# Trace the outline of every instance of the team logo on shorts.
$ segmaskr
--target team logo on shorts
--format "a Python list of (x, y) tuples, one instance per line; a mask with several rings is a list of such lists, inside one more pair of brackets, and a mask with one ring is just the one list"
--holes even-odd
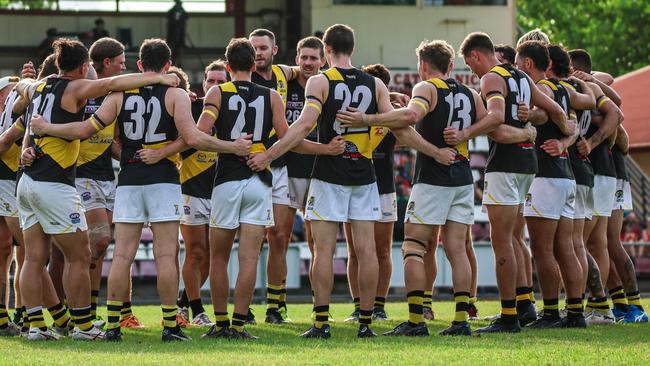
[(270, 221), (271, 219), (271, 210), (267, 210), (267, 220)]
[(623, 191), (621, 190), (617, 190), (615, 194), (616, 201), (618, 202), (622, 202), (624, 201), (623, 196)]
[(315, 197), (314, 196), (310, 196), (307, 202), (307, 210), (313, 210), (314, 205), (315, 201)]
[(415, 203), (414, 201), (410, 201), (407, 207), (407, 213), (410, 214), (414, 213), (415, 207)]
[(81, 195), (82, 200), (85, 201), (89, 201), (91, 198), (91, 193), (89, 192), (83, 192)]
[(525, 196), (525, 206), (530, 207), (532, 203), (532, 195), (531, 193), (527, 193)]
[(70, 219), (72, 224), (79, 224), (81, 222), (80, 215), (79, 213), (73, 213), (69, 215)]
[(190, 206), (185, 205), (184, 208), (184, 213), (187, 215), (191, 214), (190, 213)]

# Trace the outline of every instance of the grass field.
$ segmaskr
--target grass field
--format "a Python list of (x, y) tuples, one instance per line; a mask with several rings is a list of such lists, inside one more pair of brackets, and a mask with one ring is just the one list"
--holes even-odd
[[(139, 365), (236, 364), (347, 364), (388, 364), (411, 365), (419, 364), (514, 365), (524, 364), (537, 365), (581, 364), (586, 365), (650, 365), (650, 324), (593, 326), (585, 330), (558, 330), (536, 331), (527, 330), (517, 335), (493, 335), (478, 337), (451, 338), (438, 336), (436, 332), (447, 326), (452, 316), (453, 303), (449, 302), (434, 302), (437, 320), (429, 323), (430, 337), (417, 339), (384, 337), (368, 340), (357, 340), (356, 335), (357, 324), (342, 323), (353, 307), (348, 304), (334, 304), (331, 313), (337, 321), (332, 324), (332, 338), (328, 340), (302, 340), (296, 335), (308, 328), (311, 305), (289, 305), (289, 311), (294, 323), (281, 326), (259, 324), (246, 328), (261, 339), (255, 341), (203, 340), (200, 336), (205, 330), (192, 328), (187, 331), (193, 338), (193, 342), (165, 344), (160, 341), (160, 308), (153, 306), (134, 307), (134, 312), (149, 328), (138, 331), (125, 331), (124, 341), (120, 344), (75, 342), (68, 339), (57, 342), (31, 342), (18, 338), (0, 338), (0, 365), (44, 365), (55, 364), (78, 365), (116, 365), (135, 364)], [(387, 303), (386, 310), (393, 320), (376, 324), (372, 327), (377, 333), (384, 332), (407, 318), (407, 307), (405, 303)], [(478, 302), (478, 307), (482, 316), (497, 313), (498, 302)], [(259, 322), (263, 322), (264, 305), (253, 306)], [(488, 322), (481, 321), (473, 324), (474, 329)], [(644, 301), (644, 307), (649, 308), (650, 301)], [(105, 307), (99, 313), (105, 315)]]

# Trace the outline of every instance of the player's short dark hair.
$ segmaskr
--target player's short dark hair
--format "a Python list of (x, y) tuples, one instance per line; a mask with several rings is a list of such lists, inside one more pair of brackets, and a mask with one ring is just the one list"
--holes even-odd
[(568, 51), (570, 57), (571, 65), (574, 69), (589, 73), (591, 73), (592, 69), (592, 64), (591, 57), (588, 51), (581, 49), (576, 49)]
[(297, 54), (299, 54), (301, 49), (303, 48), (307, 48), (318, 49), (320, 52), (320, 57), (323, 58), (324, 56), (324, 46), (322, 40), (314, 36), (309, 36), (300, 40), (297, 45), (296, 50)]
[(564, 47), (559, 45), (547, 45), (548, 50), (550, 59), (552, 62), (551, 68), (554, 74), (561, 78), (569, 77), (570, 67), (571, 64), (569, 55)]
[(252, 37), (261, 37), (266, 36), (270, 38), (272, 42), (273, 45), (275, 45), (275, 36), (273, 32), (267, 29), (261, 28), (260, 28), (253, 30), (249, 35), (249, 39)]
[(39, 70), (38, 74), (37, 79), (42, 79), (50, 75), (55, 74), (58, 72), (58, 68), (57, 70), (55, 55), (54, 54), (50, 54), (50, 55), (46, 57), (42, 64), (39, 66)]
[(507, 63), (513, 64), (515, 63), (515, 59), (516, 51), (513, 47), (507, 44), (500, 44), (495, 46), (495, 52), (498, 52), (502, 54), (504, 58), (509, 62)]
[(56, 67), (62, 72), (66, 72), (74, 70), (90, 60), (87, 48), (79, 41), (71, 39), (61, 38), (54, 41), (53, 45)]
[(164, 39), (152, 38), (150, 39), (145, 39), (140, 48), (139, 57), (144, 71), (150, 71), (159, 72), (171, 59), (171, 50)]
[(466, 36), (461, 45), (459, 51), (463, 56), (468, 56), (471, 52), (475, 50), (483, 53), (490, 54), (495, 52), (494, 45), (489, 35), (483, 32), (472, 32)]
[(539, 41), (525, 41), (517, 47), (517, 53), (519, 57), (523, 57), (530, 58), (533, 62), (534, 65), (538, 70), (545, 71), (547, 70), (550, 63), (549, 52), (546, 46), (543, 42)]
[(249, 40), (245, 38), (232, 38), (226, 48), (225, 56), (228, 63), (233, 71), (250, 71), (255, 62), (255, 52), (254, 48)]
[(204, 78), (208, 79), (207, 78), (207, 76), (208, 72), (213, 71), (227, 71), (226, 67), (226, 63), (225, 61), (221, 59), (217, 59), (209, 64), (210, 65), (207, 65), (204, 71)]
[(363, 67), (361, 70), (373, 76), (379, 78), (387, 87), (389, 84), (391, 79), (390, 75), (390, 71), (385, 65), (381, 64), (372, 64)]
[(322, 39), (324, 44), (331, 47), (333, 52), (337, 54), (351, 55), (354, 49), (354, 30), (347, 25), (341, 24), (336, 24), (327, 28)]
[(113, 38), (109, 37), (103, 37), (93, 43), (90, 48), (89, 53), (90, 59), (92, 60), (93, 66), (97, 72), (102, 72), (104, 67), (103, 64), (104, 59), (108, 58), (110, 59), (118, 56), (124, 53), (125, 49), (124, 45), (120, 42)]
[(189, 79), (187, 74), (182, 68), (174, 66), (171, 66), (168, 71), (168, 73), (172, 73), (176, 75), (180, 80), (178, 87), (186, 91), (189, 91), (190, 89)]
[(454, 49), (445, 41), (440, 40), (430, 41), (424, 40), (416, 49), (416, 54), (421, 63), (423, 62), (443, 73), (447, 72), (448, 68), (454, 57)]

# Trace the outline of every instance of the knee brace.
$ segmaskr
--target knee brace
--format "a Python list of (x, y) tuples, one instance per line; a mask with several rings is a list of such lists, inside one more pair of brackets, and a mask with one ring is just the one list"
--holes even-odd
[(408, 261), (413, 260), (424, 264), (424, 255), (426, 254), (428, 247), (428, 243), (423, 242), (417, 239), (411, 238), (405, 238), (403, 242), (402, 249), (403, 258), (405, 263)]

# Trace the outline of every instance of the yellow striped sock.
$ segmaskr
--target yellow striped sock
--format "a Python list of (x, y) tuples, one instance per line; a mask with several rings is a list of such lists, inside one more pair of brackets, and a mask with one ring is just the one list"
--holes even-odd
[(42, 309), (41, 305), (37, 307), (33, 308), (27, 310), (27, 312), (30, 324), (30, 327), (35, 328), (46, 329), (47, 327), (44, 318)]
[(639, 291), (635, 291), (626, 294), (627, 299), (627, 303), (630, 305), (641, 306), (641, 297)]
[(87, 331), (93, 328), (92, 322), (93, 318), (92, 318), (90, 310), (90, 306), (83, 308), (75, 308), (71, 309), (72, 319), (76, 327), (83, 331)]
[(91, 293), (91, 314), (93, 318), (96, 318), (97, 312), (97, 306), (98, 302), (99, 290), (92, 290)]
[(424, 296), (425, 292), (415, 290), (417, 291), (412, 291), (407, 294), (407, 298), (409, 310), (409, 321), (412, 325), (416, 325), (420, 323), (424, 322), (423, 311), (423, 304), (426, 298)]
[(432, 309), (432, 291), (428, 290), (430, 291), (424, 291), (422, 297), (423, 295), (423, 300), (422, 304), (424, 308)]
[(219, 329), (230, 326), (230, 321), (227, 312), (214, 312), (215, 316), (216, 324), (217, 328)]
[(320, 306), (315, 306), (314, 309), (315, 313), (314, 326), (316, 328), (321, 328), (325, 325), (328, 324), (329, 318), (329, 305), (322, 305)]
[(62, 328), (66, 327), (71, 319), (66, 308), (64, 307), (62, 303), (60, 303), (48, 308), (48, 310), (53, 320), (57, 327)]
[(240, 333), (243, 332), (246, 319), (246, 314), (233, 313), (231, 329), (232, 329)]
[(453, 323), (456, 324), (466, 322), (468, 321), (468, 315), (469, 301), (470, 297), (468, 292), (458, 292), (454, 294), (455, 308), (455, 313)]
[(122, 301), (111, 300), (107, 300), (107, 323), (108, 321), (107, 329), (114, 329), (120, 327), (120, 317), (123, 305)]
[(161, 305), (162, 312), (163, 316), (163, 326), (166, 328), (175, 328), (177, 324), (176, 321), (176, 306), (175, 304), (173, 305)]
[(6, 305), (2, 304), (0, 304), (0, 328), (6, 328), (9, 322), (9, 316), (6, 307)]
[(267, 310), (276, 310), (279, 308), (279, 304), (281, 295), (282, 285), (277, 285), (267, 284)]

